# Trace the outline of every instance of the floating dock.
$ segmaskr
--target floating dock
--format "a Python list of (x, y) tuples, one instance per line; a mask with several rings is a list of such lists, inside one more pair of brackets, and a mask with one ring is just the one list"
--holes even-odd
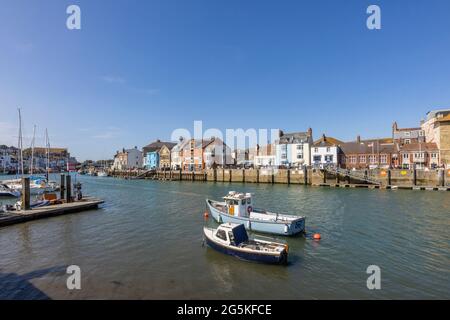
[(103, 200), (91, 197), (85, 197), (81, 200), (72, 202), (53, 205), (46, 206), (33, 209), (29, 210), (11, 211), (3, 213), (0, 213), (0, 227), (21, 223), (33, 220), (46, 218), (56, 216), (78, 212), (86, 211), (88, 210), (97, 209), (100, 204), (104, 203)]

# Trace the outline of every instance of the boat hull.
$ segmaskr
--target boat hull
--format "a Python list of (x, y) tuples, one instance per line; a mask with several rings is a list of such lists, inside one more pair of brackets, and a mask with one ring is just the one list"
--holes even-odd
[(219, 223), (227, 223), (227, 222), (239, 224), (243, 224), (247, 230), (264, 233), (280, 235), (287, 236), (293, 236), (305, 232), (305, 220), (302, 216), (297, 219), (287, 223), (279, 222), (263, 221), (242, 217), (232, 216), (221, 211), (212, 206), (210, 202), (212, 200), (207, 200), (207, 204), (213, 218)]
[(1, 192), (0, 190), (0, 197), (20, 197), (20, 192)]
[(216, 242), (211, 239), (205, 235), (205, 240), (207, 245), (213, 249), (217, 251), (237, 258), (243, 260), (261, 263), (270, 264), (287, 264), (287, 253), (284, 251), (277, 255), (271, 254), (257, 253), (253, 253), (245, 252), (238, 250), (231, 248), (233, 247), (223, 245)]

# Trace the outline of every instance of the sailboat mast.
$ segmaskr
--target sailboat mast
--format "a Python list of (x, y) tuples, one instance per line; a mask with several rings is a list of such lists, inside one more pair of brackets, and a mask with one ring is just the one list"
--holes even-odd
[(24, 173), (23, 152), (23, 148), (22, 131), (22, 123), (21, 112), (20, 108), (18, 108), (19, 120), (19, 141), (18, 145), (20, 154), (20, 166), (22, 177)]
[(30, 170), (30, 174), (33, 175), (34, 158), (34, 155), (35, 139), (36, 125), (34, 125), (33, 131), (33, 135), (31, 149), (31, 157)]
[(48, 182), (49, 170), (49, 162), (50, 144), (48, 135), (48, 131), (46, 127), (45, 135), (46, 139), (46, 153), (47, 157), (46, 164), (46, 178)]

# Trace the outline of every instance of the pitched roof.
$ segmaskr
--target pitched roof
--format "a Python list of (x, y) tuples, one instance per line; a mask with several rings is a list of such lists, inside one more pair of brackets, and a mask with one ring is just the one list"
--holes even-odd
[(417, 128), (398, 128), (395, 130), (394, 130), (395, 132), (402, 131), (407, 131), (405, 132), (412, 131), (419, 131), (423, 130), (419, 127), (415, 127)]
[(400, 147), (400, 152), (406, 152), (425, 151), (429, 152), (432, 151), (438, 151), (438, 147), (437, 147), (436, 143), (413, 143), (411, 144), (404, 144), (404, 145)]
[(447, 115), (442, 117), (438, 117), (436, 121), (441, 122), (443, 122), (450, 121), (450, 113), (448, 114)]
[(279, 144), (289, 144), (306, 142), (308, 140), (309, 136), (308, 132), (295, 132), (291, 133), (286, 133), (282, 135), (279, 139)]
[(377, 143), (373, 141), (371, 142), (363, 141), (359, 142), (355, 141), (356, 142), (347, 142), (340, 145), (340, 147), (344, 154), (361, 154), (384, 153), (396, 153), (398, 150), (398, 145), (393, 143)]
[(322, 136), (320, 139), (316, 140), (313, 144), (314, 147), (322, 147), (335, 146), (345, 143), (335, 138), (326, 136)]
[(165, 142), (158, 140), (156, 141), (151, 143), (142, 148), (144, 153), (151, 152), (159, 151), (163, 146), (165, 146), (170, 150), (178, 143), (170, 142)]

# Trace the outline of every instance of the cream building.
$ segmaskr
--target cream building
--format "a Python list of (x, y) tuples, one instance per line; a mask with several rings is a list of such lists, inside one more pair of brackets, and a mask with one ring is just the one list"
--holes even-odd
[(426, 141), (428, 143), (436, 143), (439, 150), (439, 155), (440, 165), (444, 165), (446, 168), (450, 168), (450, 109), (445, 109), (441, 110), (437, 110), (428, 112), (426, 116), (426, 120), (422, 121), (421, 127), (424, 132)]

